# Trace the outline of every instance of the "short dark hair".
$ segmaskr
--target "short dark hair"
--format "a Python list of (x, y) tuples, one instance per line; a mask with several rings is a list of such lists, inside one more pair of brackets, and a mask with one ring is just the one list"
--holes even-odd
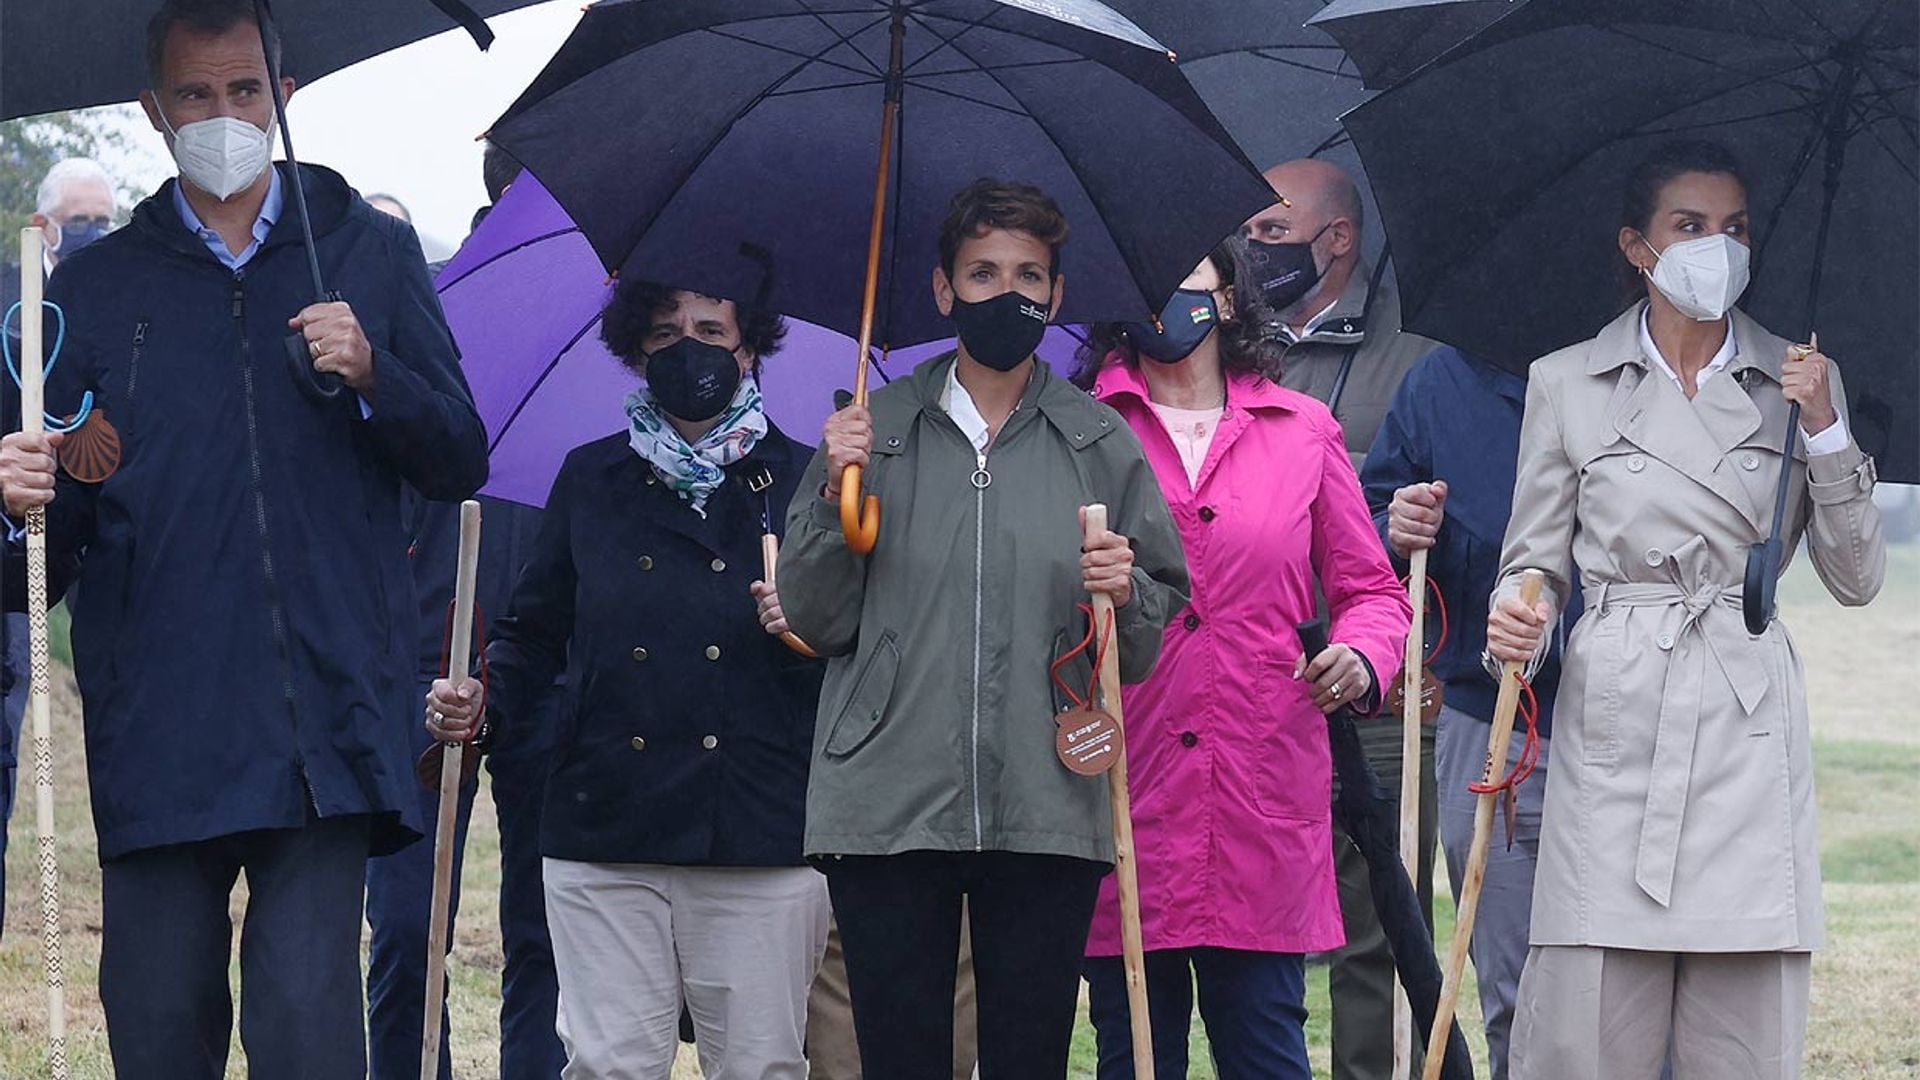
[(490, 203), (497, 203), (508, 187), (517, 179), (523, 168), (520, 163), (497, 144), (489, 140), (485, 142), (483, 157), (483, 183)]
[[(1650, 228), (1662, 192), (1669, 183), (1683, 175), (1699, 173), (1731, 176), (1745, 190), (1748, 186), (1746, 174), (1737, 156), (1723, 144), (1705, 139), (1669, 141), (1655, 147), (1637, 162), (1629, 172), (1623, 191), (1620, 225), (1644, 233)], [(1638, 297), (1644, 290), (1638, 271), (1624, 261), (1623, 285), (1629, 297)]]
[[(148, 21), (146, 35), (146, 64), (150, 88), (157, 88), (164, 68), (166, 43), (175, 27), (204, 35), (221, 35), (242, 24), (258, 28), (258, 18), (253, 0), (164, 0), (159, 9)], [(277, 32), (270, 37), (272, 67), (279, 68), (281, 61), (281, 45)]]
[[(620, 283), (602, 313), (601, 339), (623, 365), (638, 372), (644, 352), (644, 342), (656, 312), (672, 304), (671, 293), (675, 291), (698, 291), (641, 280), (628, 280)], [(779, 351), (787, 332), (786, 320), (777, 313), (741, 301), (733, 301), (741, 334), (741, 345), (754, 353), (753, 372), (758, 375), (763, 360)]]
[[(1272, 327), (1280, 321), (1278, 314), (1266, 301), (1250, 264), (1246, 242), (1236, 234), (1222, 241), (1207, 255), (1233, 302), (1233, 316), (1221, 316), (1219, 327), (1222, 367), (1228, 371), (1254, 371), (1277, 378), (1286, 347)], [(1137, 350), (1119, 322), (1090, 324), (1086, 340), (1076, 349), (1071, 382), (1090, 391), (1109, 357), (1118, 352), (1122, 363), (1139, 363)]]
[(992, 229), (1026, 232), (1051, 248), (1050, 273), (1058, 275), (1061, 249), (1068, 237), (1068, 223), (1058, 204), (1043, 190), (1031, 184), (980, 177), (952, 197), (939, 237), (940, 266), (951, 278), (960, 245), (965, 239), (978, 237)]

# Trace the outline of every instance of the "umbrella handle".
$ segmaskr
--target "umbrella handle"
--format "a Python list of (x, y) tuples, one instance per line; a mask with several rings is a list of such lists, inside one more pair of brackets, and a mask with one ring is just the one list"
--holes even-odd
[[(777, 588), (776, 581), (776, 569), (778, 553), (778, 538), (773, 532), (769, 531), (762, 534), (763, 579), (768, 586)], [(779, 634), (779, 639), (793, 651), (808, 658), (818, 658), (818, 654), (793, 632), (789, 631)]]
[(854, 554), (863, 556), (871, 552), (877, 543), (880, 523), (879, 501), (878, 496), (862, 493), (862, 466), (849, 464), (843, 471), (840, 489), (840, 518), (842, 530), (849, 548)]

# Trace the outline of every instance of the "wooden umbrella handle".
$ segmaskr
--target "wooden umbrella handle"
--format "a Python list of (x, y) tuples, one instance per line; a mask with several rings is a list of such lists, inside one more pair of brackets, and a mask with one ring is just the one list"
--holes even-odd
[[(445, 969), (450, 926), (450, 909), (457, 820), (465, 745), (456, 741), (445, 745), (441, 762), (440, 789), (435, 835), (434, 866), (429, 925), (425, 1010), (421, 1051), (421, 1080), (437, 1080), (442, 1016), (445, 997)], [(481, 506), (476, 500), (465, 500), (460, 507), (460, 529), (454, 605), (446, 677), (455, 680), (468, 671), (481, 530)]]
[[(1424, 627), (1428, 549), (1422, 548), (1411, 553), (1408, 584), (1412, 614), (1403, 662), (1402, 713), (1403, 730), (1399, 849), (1409, 880), (1419, 883), (1421, 748), (1425, 650)], [(1396, 973), (1393, 1018), (1393, 1075), (1396, 1080), (1406, 1080), (1412, 1073), (1413, 1024), (1410, 1003)]]
[[(770, 531), (762, 535), (763, 579), (768, 586), (777, 588), (776, 579), (776, 570), (778, 554), (778, 537)], [(809, 658), (817, 658), (818, 654), (800, 638), (789, 630), (779, 635), (779, 639), (793, 651)]]
[[(1480, 894), (1483, 888), (1498, 792), (1479, 794), (1475, 807), (1474, 830), (1457, 912), (1455, 930), (1445, 968), (1441, 994), (1429, 1037), (1423, 1080), (1439, 1080), (1447, 1042), (1454, 1019)], [(1482, 779), (1483, 786), (1497, 783), (1505, 767), (1515, 716), (1519, 702), (1525, 662), (1506, 661), (1489, 734), (1489, 747)], [(1531, 568), (1523, 573), (1519, 593), (1520, 601), (1531, 609), (1539, 600), (1546, 580), (1544, 574)]]
[[(1130, 807), (1119, 659), (1114, 607), (1111, 595), (1095, 592), (1092, 598), (1095, 643), (1100, 659), (1098, 676), (1102, 705), (1121, 732), (1114, 764), (1107, 772), (1114, 839), (1124, 966), (1136, 1080), (1154, 1080), (1154, 1065), (1141, 924), (1139, 892)], [(1107, 531), (1107, 506), (1096, 503), (1085, 506), (1083, 543)]]

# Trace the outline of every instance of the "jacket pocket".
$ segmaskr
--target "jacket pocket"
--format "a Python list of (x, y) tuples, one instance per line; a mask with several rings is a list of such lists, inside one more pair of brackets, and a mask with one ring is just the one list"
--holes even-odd
[(1582, 760), (1589, 765), (1610, 766), (1618, 760), (1622, 701), (1621, 676), (1626, 608), (1595, 613), (1590, 632), (1582, 643), (1584, 687), (1581, 722)]
[(824, 746), (825, 755), (832, 757), (849, 757), (870, 740), (881, 724), (898, 673), (900, 658), (895, 631), (885, 631), (864, 662), (846, 703), (836, 716)]

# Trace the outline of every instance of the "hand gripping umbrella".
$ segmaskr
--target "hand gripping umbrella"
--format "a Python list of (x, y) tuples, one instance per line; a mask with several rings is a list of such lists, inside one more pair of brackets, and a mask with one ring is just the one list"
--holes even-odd
[[(1368, 864), (1370, 892), (1401, 984), (1405, 989), (1415, 1024), (1433, 1040), (1427, 1059), (1428, 1076), (1454, 1080), (1471, 1080), (1473, 1072), (1470, 1054), (1458, 1030), (1434, 1036), (1443, 980), (1412, 881), (1396, 850), (1397, 818), (1364, 752), (1350, 707), (1343, 706), (1328, 717), (1331, 758), (1339, 789), (1334, 806), (1335, 818)], [(1317, 618), (1297, 627), (1305, 656), (1316, 656), (1328, 646), (1326, 620)]]
[[(741, 0), (719, 5), (682, 0), (609, 0), (592, 7), (555, 59), (489, 133), (554, 192), (610, 271), (701, 287), (714, 251), (750, 238), (785, 268), (769, 306), (857, 340), (855, 400), (864, 401), (870, 352), (946, 337), (951, 330), (919, 289), (900, 288), (902, 267), (915, 283), (937, 263), (937, 233), (951, 191), (985, 173), (1036, 183), (1060, 201), (1075, 231), (1062, 260), (1072, 285), (1060, 318), (1068, 322), (1148, 318), (1211, 246), (1272, 199), (1272, 193), (1155, 40), (1095, 0)], [(854, 475), (843, 481), (842, 524), (855, 551), (871, 550), (878, 517)], [(858, 249), (847, 240), (863, 230), (867, 243)]]

